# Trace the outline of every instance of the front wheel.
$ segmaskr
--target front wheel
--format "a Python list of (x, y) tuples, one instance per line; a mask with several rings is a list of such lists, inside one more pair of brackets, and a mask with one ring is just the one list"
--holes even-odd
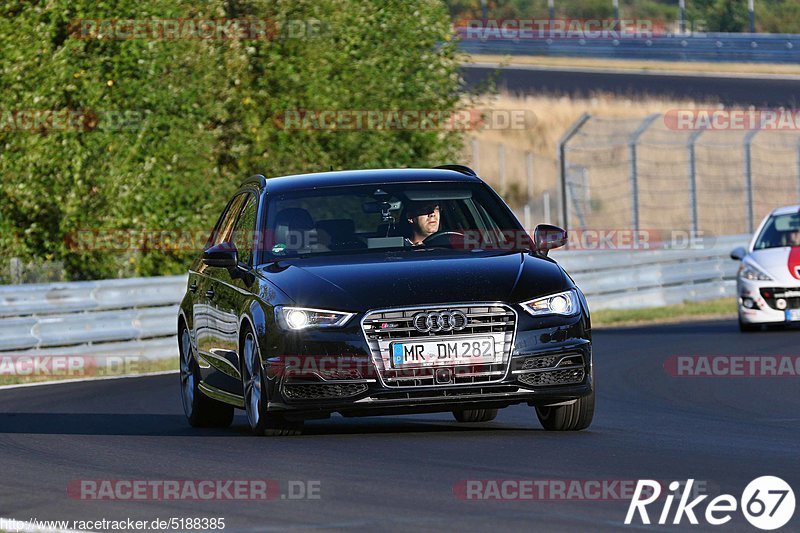
[(228, 427), (232, 423), (234, 415), (234, 407), (220, 403), (204, 395), (198, 388), (201, 379), (197, 362), (193, 354), (188, 329), (184, 326), (181, 330), (179, 338), (181, 395), (184, 412), (190, 425), (194, 427)]
[(243, 362), (242, 374), (245, 408), (250, 427), (254, 434), (270, 436), (288, 436), (297, 435), (302, 432), (303, 422), (287, 420), (280, 415), (267, 412), (266, 407), (267, 403), (264, 373), (258, 348), (253, 332), (248, 331), (245, 336), (242, 347)]
[(585, 429), (591, 424), (594, 412), (595, 394), (594, 389), (589, 395), (577, 399), (574, 403), (570, 405), (543, 407), (536, 407), (537, 416), (544, 429), (550, 431), (576, 431)]

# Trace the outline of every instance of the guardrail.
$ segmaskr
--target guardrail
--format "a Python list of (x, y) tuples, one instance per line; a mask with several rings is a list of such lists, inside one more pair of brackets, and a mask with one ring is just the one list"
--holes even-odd
[(0, 286), (0, 354), (11, 353), (22, 355), (76, 355), (94, 357), (101, 361), (108, 357), (135, 357), (154, 360), (173, 357), (177, 354), (176, 333), (178, 305), (186, 288), (187, 276), (163, 277), (43, 284)]
[[(95, 357), (99, 361), (109, 357), (135, 357), (151, 360), (174, 358), (177, 354), (176, 329), (178, 304), (185, 290), (186, 276), (163, 277), (47, 284), (0, 286), (0, 355), (75, 355)], [(585, 251), (555, 251), (551, 255), (562, 264), (586, 294), (591, 309), (650, 307), (734, 295), (737, 263), (728, 258), (733, 247), (747, 244), (747, 236), (717, 238), (713, 244), (697, 250)]]
[(457, 32), (461, 37), (459, 45), (462, 50), (471, 54), (555, 56), (571, 56), (628, 59), (642, 59), (676, 61), (800, 63), (800, 35), (789, 34), (708, 33), (685, 35), (678, 34), (656, 35), (641, 38), (607, 39), (564, 38), (550, 39), (515, 39), (499, 38), (483, 40), (470, 35), (467, 28), (458, 28)]
[(584, 293), (591, 310), (654, 307), (734, 296), (736, 288), (736, 276), (739, 263), (730, 259), (729, 253), (738, 246), (748, 246), (749, 235), (737, 235), (708, 239), (709, 243), (697, 249), (667, 249), (647, 250), (555, 251), (551, 254), (573, 278)]

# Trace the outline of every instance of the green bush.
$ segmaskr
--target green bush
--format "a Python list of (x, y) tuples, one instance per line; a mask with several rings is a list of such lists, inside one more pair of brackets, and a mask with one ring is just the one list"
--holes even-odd
[[(453, 110), (460, 106), (458, 64), (446, 9), (439, 0), (415, 0), (402, 2), (348, 1), (345, 10), (337, 0), (252, 0), (203, 2), (142, 0), (7, 0), (0, 8), (0, 254), (4, 258), (63, 262), (69, 279), (182, 273), (196, 252), (153, 250), (86, 250), (73, 244), (80, 230), (132, 230), (136, 236), (144, 231), (185, 229), (208, 233), (228, 198), (242, 180), (255, 172), (271, 176), (326, 169), (428, 166), (457, 160), (463, 139), (460, 132), (412, 131), (290, 131), (280, 121), (286, 110), (389, 109)], [(246, 18), (270, 19), (285, 29), (291, 21), (308, 21), (314, 35), (278, 33), (268, 40), (120, 40), (75, 38), (75, 22), (82, 19), (161, 19)], [(18, 110), (45, 112), (84, 111), (90, 118), (82, 132), (47, 129), (19, 131)]]

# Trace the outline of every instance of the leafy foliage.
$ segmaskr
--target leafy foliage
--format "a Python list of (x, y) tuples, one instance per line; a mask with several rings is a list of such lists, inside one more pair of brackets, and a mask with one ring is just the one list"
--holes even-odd
[[(281, 117), (288, 110), (454, 110), (460, 106), (458, 64), (446, 9), (439, 0), (412, 0), (401, 2), (349, 1), (345, 10), (337, 0), (212, 0), (205, 2), (151, 0), (5, 0), (0, 13), (0, 259), (63, 261), (70, 280), (182, 272), (195, 252), (139, 249), (137, 235), (158, 230), (193, 230), (207, 235), (231, 193), (245, 177), (259, 172), (268, 176), (341, 168), (428, 166), (457, 159), (462, 141), (460, 132), (412, 131), (296, 131), (284, 129)], [(276, 33), (271, 40), (171, 40), (75, 38), (76, 21), (87, 19), (169, 19), (266, 18), (287, 29), (295, 21), (306, 21), (300, 31)], [(84, 112), (83, 132), (52, 128), (20, 128), (20, 111), (55, 113)], [(132, 230), (131, 246), (117, 240), (114, 250), (85, 250), (70, 244), (85, 230)]]

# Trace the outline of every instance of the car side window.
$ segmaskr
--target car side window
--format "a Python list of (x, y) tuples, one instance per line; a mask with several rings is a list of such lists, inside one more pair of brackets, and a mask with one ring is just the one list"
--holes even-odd
[(238, 251), (239, 261), (247, 265), (251, 265), (257, 210), (257, 204), (255, 196), (248, 194), (246, 203), (237, 220), (234, 228), (232, 241)]
[(220, 244), (224, 242), (230, 242), (234, 227), (235, 222), (245, 200), (248, 195), (244, 194), (239, 194), (230, 201), (226, 209), (221, 216), (214, 230), (209, 238), (206, 248)]

